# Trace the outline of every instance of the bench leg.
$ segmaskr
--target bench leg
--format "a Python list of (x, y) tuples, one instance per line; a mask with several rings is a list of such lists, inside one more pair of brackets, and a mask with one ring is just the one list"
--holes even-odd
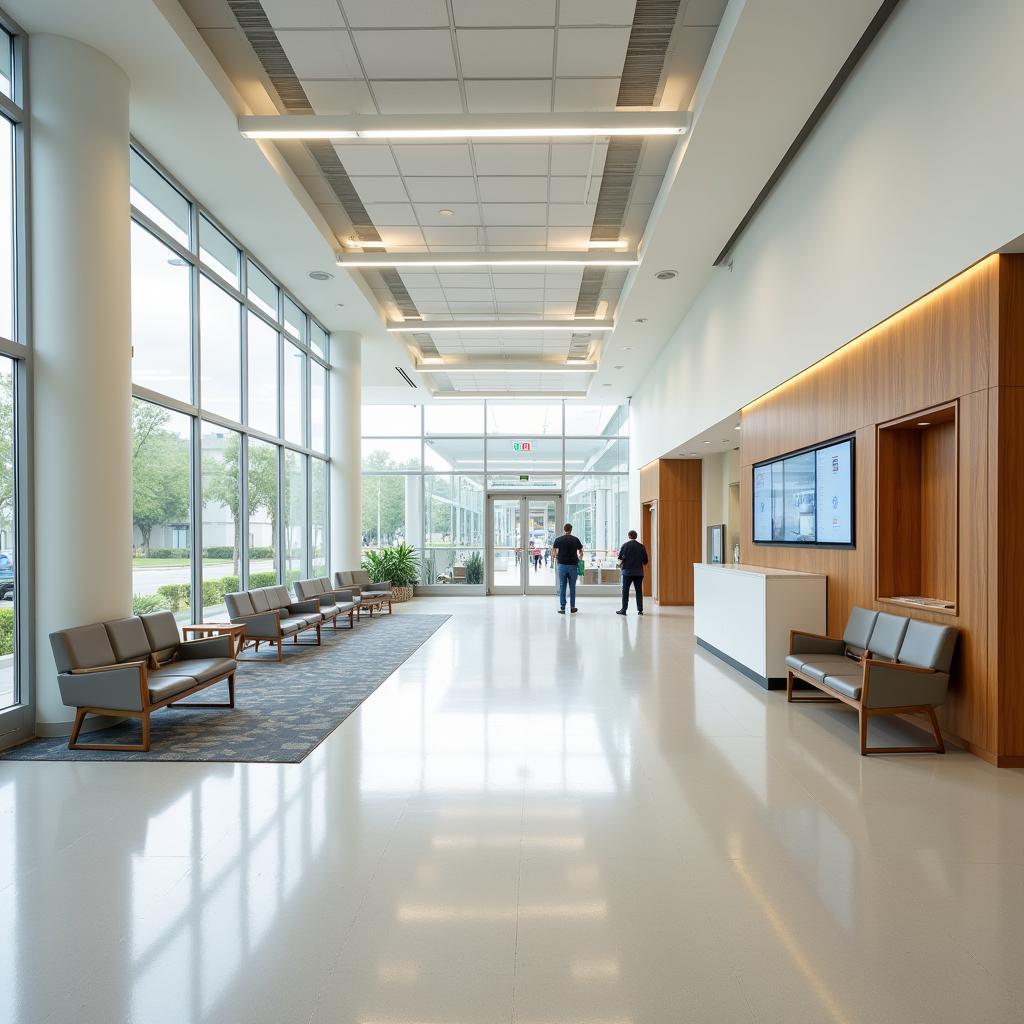
[(102, 750), (132, 752), (148, 752), (150, 748), (150, 724), (148, 711), (138, 712), (125, 712), (111, 709), (111, 713), (126, 717), (141, 718), (142, 732), (142, 742), (138, 744), (91, 744), (78, 742), (78, 737), (85, 719), (91, 709), (85, 708), (79, 708), (76, 712), (75, 722), (68, 743), (68, 749), (79, 750)]
[(354, 623), (353, 612), (351, 609), (348, 614), (350, 629), (354, 629)]
[(277, 661), (280, 662), (283, 660), (283, 638), (279, 637), (276, 642), (277, 650)]
[[(944, 743), (934, 709), (928, 705), (895, 708), (875, 709), (861, 709), (861, 754), (865, 756), (869, 754), (902, 753), (945, 753)], [(870, 717), (895, 716), (902, 716), (912, 714), (923, 714), (927, 716), (935, 739), (934, 745), (922, 745), (891, 747), (868, 747), (867, 742), (867, 722)]]
[[(169, 709), (181, 709), (185, 710), (197, 708), (234, 708), (235, 704), (234, 681), (234, 672), (225, 678), (228, 685), (228, 702), (210, 702), (170, 703), (165, 706)], [(222, 680), (218, 680), (208, 685), (212, 686)]]

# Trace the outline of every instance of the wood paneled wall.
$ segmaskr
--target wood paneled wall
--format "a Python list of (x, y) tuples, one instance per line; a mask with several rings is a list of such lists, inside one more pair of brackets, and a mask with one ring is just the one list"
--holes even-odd
[[(828, 620), (830, 633), (841, 634), (851, 608), (857, 604), (959, 627), (961, 636), (950, 699), (941, 712), (944, 730), (953, 739), (993, 763), (1024, 766), (1024, 539), (1020, 522), (1024, 496), (1024, 256), (994, 254), (743, 409), (741, 423), (742, 560), (748, 563), (828, 574)], [(877, 502), (878, 425), (954, 400), (958, 409), (957, 516), (946, 498), (925, 494), (922, 500), (937, 501), (946, 517), (936, 519), (934, 545), (958, 544), (958, 560), (935, 558), (920, 567), (932, 587), (957, 587), (959, 604), (955, 615), (896, 607), (877, 600), (877, 515), (895, 511)], [(856, 549), (787, 548), (752, 544), (752, 464), (850, 431), (856, 431)], [(943, 447), (955, 442), (952, 432), (938, 431), (920, 452), (923, 465), (943, 460)], [(958, 565), (957, 579), (949, 579), (949, 564)]]
[[(675, 460), (663, 459), (655, 461), (640, 469), (640, 498), (644, 508), (642, 519), (644, 544), (656, 554), (653, 570), (658, 579), (658, 603), (666, 605), (693, 605), (693, 563), (701, 561), (702, 543), (702, 463), (698, 460)], [(655, 505), (654, 523), (658, 532), (657, 543), (652, 545), (649, 534), (651, 517), (647, 511), (649, 505)], [(645, 594), (650, 592), (645, 583)]]

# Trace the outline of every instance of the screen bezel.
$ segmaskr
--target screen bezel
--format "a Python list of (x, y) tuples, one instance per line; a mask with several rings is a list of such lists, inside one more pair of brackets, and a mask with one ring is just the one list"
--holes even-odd
[[(856, 530), (857, 489), (856, 482), (856, 433), (848, 433), (751, 464), (751, 543), (762, 546), (776, 546), (790, 548), (832, 549), (845, 550), (856, 549)], [(851, 524), (851, 540), (846, 542), (765, 540), (754, 539), (755, 506), (755, 496), (753, 484), (754, 474), (758, 468), (782, 462), (790, 458), (828, 448), (846, 441), (850, 442), (851, 472), (850, 478), (851, 486), (850, 506)]]

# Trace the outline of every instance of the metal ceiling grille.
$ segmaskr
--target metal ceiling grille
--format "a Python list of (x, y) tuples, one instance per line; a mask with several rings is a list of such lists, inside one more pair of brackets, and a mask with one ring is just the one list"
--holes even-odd
[(618, 107), (649, 106), (654, 105), (662, 74), (667, 50), (679, 12), (680, 0), (637, 0), (617, 102)]
[(412, 338), (422, 355), (426, 357), (435, 357), (439, 356), (439, 351), (436, 346), (431, 335), (426, 332), (414, 332)]

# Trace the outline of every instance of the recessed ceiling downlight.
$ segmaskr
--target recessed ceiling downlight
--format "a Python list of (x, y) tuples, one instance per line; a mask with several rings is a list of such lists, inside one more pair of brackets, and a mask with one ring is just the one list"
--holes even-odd
[(663, 271), (656, 272), (654, 276), (659, 280), (665, 281), (675, 279), (678, 275), (678, 271), (674, 270), (661, 270)]
[(438, 214), (444, 217), (450, 217), (454, 215), (454, 211), (449, 208), (442, 208), (438, 210)]
[(317, 281), (325, 281), (333, 279), (333, 274), (320, 270), (316, 270), (309, 272), (308, 277)]

